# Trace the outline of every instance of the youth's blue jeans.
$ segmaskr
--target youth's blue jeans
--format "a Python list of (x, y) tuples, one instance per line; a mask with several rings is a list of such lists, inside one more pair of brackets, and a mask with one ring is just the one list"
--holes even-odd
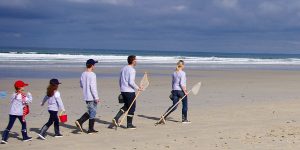
[(86, 102), (87, 106), (87, 111), (89, 115), (90, 118), (88, 119), (94, 119), (96, 116), (97, 111), (96, 113), (97, 109), (97, 102), (93, 101), (88, 101)]

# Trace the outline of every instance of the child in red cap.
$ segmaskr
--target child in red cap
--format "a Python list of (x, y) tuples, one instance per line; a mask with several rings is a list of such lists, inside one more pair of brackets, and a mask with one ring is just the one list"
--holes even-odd
[(11, 107), (9, 115), (9, 122), (7, 127), (3, 133), (2, 135), (2, 139), (1, 144), (7, 144), (8, 136), (9, 138), (9, 133), (14, 124), (15, 120), (18, 118), (22, 126), (22, 130), (21, 130), (24, 142), (29, 141), (33, 140), (32, 139), (31, 137), (28, 137), (27, 132), (25, 116), (29, 113), (29, 109), (28, 104), (32, 102), (32, 94), (28, 92), (25, 96), (24, 89), (25, 87), (29, 85), (29, 84), (22, 82), (24, 81), (19, 80), (15, 82), (14, 86), (16, 91), (15, 92), (11, 97), (10, 106)]

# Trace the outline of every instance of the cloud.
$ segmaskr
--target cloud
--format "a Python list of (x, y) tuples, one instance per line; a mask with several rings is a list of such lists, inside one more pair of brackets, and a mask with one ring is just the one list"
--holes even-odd
[(119, 5), (125, 5), (130, 6), (134, 4), (134, 1), (132, 0), (67, 0), (70, 2), (82, 3), (89, 4), (104, 4)]
[(21, 8), (22, 7), (26, 7), (29, 3), (30, 5), (30, 0), (1, 0), (0, 2), (0, 6), (7, 7), (17, 7)]
[(262, 2), (258, 7), (261, 12), (265, 14), (276, 14), (281, 12), (285, 9), (282, 6), (282, 5), (275, 3), (277, 2), (273, 2), (265, 1), (267, 2)]
[(238, 7), (238, 0), (214, 0), (215, 4), (217, 4), (219, 6), (227, 8), (234, 8)]
[(249, 51), (254, 49), (256, 51), (266, 51), (270, 49), (273, 51), (283, 49), (297, 50), (297, 44), (288, 41), (297, 41), (300, 37), (300, 2), (297, 0), (288, 0), (284, 1), (278, 0), (183, 0), (70, 0), (2, 0), (0, 3), (0, 35), (8, 35), (0, 37), (0, 46), (22, 46), (45, 47), (64, 47), (97, 48), (136, 49), (181, 49), (219, 51)]

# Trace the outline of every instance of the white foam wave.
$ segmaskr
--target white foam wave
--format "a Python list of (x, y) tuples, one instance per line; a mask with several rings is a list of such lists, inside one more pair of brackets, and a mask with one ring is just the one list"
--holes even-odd
[[(193, 57), (171, 56), (137, 56), (139, 63), (151, 63), (156, 64), (165, 63), (174, 63), (180, 59), (184, 59), (187, 63), (194, 64), (267, 64), (274, 65), (278, 64), (285, 65), (285, 64), (300, 65), (300, 58), (273, 59), (269, 59), (247, 58), (235, 58), (213, 57)], [(102, 62), (111, 63), (122, 63), (126, 62), (127, 56), (109, 55), (81, 55), (59, 54), (48, 54), (26, 53), (18, 53), (12, 52), (10, 53), (0, 53), (0, 62), (50, 62), (48, 63), (55, 62), (73, 63), (76, 62), (84, 62), (88, 59), (92, 59), (99, 60)]]

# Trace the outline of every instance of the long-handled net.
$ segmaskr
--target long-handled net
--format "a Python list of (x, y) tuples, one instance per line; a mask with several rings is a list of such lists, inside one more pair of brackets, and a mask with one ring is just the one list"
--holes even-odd
[[(147, 72), (145, 72), (143, 77), (140, 83), (140, 88), (144, 89), (143, 90), (144, 92), (149, 85), (149, 82)], [(119, 124), (119, 126), (121, 126), (125, 118), (126, 117), (127, 117), (129, 111), (134, 103), (137, 99), (141, 92), (142, 91), (138, 91), (138, 92), (131, 104), (127, 110), (124, 114), (124, 115), (121, 120)]]
[(155, 125), (160, 124), (162, 120), (166, 119), (165, 118), (165, 115), (171, 112), (184, 98), (191, 92), (195, 95), (197, 95), (201, 86), (201, 82), (198, 82), (198, 83), (194, 85), (190, 91), (188, 91), (188, 93), (181, 98), (178, 102), (169, 109), (168, 110), (168, 111), (163, 114), (158, 122), (155, 123)]

